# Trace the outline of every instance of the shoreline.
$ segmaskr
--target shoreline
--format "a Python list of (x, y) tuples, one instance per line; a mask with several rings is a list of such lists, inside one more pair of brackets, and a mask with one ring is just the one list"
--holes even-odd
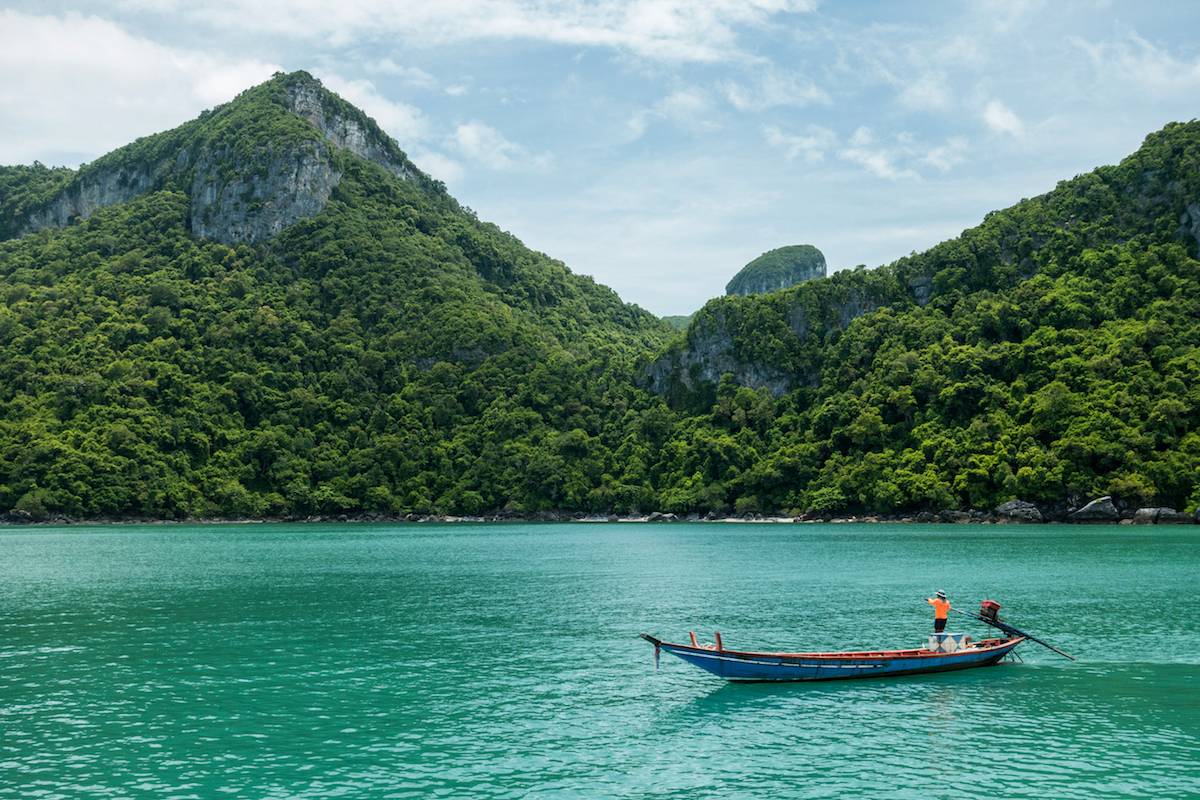
[(1082, 525), (1119, 525), (1200, 524), (1200, 513), (1185, 519), (1180, 515), (1172, 519), (1142, 518), (1135, 512), (1128, 512), (1115, 519), (1072, 520), (1066, 515), (1033, 519), (992, 512), (968, 511), (944, 511), (897, 515), (870, 514), (856, 515), (805, 514), (796, 516), (755, 514), (742, 516), (692, 513), (684, 515), (656, 512), (649, 514), (590, 514), (579, 512), (504, 513), (481, 515), (411, 514), (400, 515), (369, 513), (294, 516), (173, 518), (121, 517), (76, 518), (63, 515), (51, 515), (40, 520), (15, 513), (0, 514), (0, 527), (104, 526), (109, 525), (247, 525), (270, 524), (483, 524), (512, 523), (659, 524), (705, 523), (710, 524), (814, 524), (829, 525), (860, 524), (1029, 525), (1033, 526), (1059, 524)]

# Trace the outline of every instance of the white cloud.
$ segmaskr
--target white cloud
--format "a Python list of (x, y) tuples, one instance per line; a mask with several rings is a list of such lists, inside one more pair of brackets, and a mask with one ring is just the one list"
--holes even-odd
[(826, 128), (814, 125), (809, 127), (806, 134), (793, 134), (785, 132), (777, 126), (768, 126), (763, 129), (764, 138), (769, 145), (783, 151), (786, 159), (790, 162), (800, 156), (809, 162), (817, 162), (823, 160), (827, 151), (836, 144), (836, 135)]
[(464, 170), (461, 163), (436, 151), (417, 149), (409, 153), (414, 163), (421, 169), (433, 177), (442, 181), (452, 188), (461, 181), (464, 176)]
[(830, 99), (827, 93), (813, 83), (795, 75), (783, 74), (776, 71), (768, 71), (758, 79), (755, 85), (749, 86), (733, 81), (724, 81), (718, 87), (728, 102), (740, 111), (759, 111), (782, 106), (802, 107), (812, 104), (828, 104)]
[(361, 36), (385, 36), (401, 38), (424, 45), (479, 40), (531, 40), (571, 46), (599, 47), (621, 50), (643, 58), (675, 62), (711, 62), (746, 57), (738, 45), (738, 31), (744, 28), (761, 28), (778, 15), (808, 12), (815, 8), (817, 0), (707, 0), (701, 4), (690, 0), (437, 0), (341, 0), (333, 10), (324, 0), (210, 0), (204, 3), (163, 0), (152, 5), (159, 10), (222, 30), (281, 35), (292, 38), (344, 43)]
[(915, 173), (910, 170), (902, 170), (897, 168), (888, 154), (884, 151), (853, 147), (844, 149), (839, 152), (839, 157), (862, 167), (875, 176), (890, 180), (915, 177)]
[(982, 113), (983, 119), (988, 128), (995, 132), (1020, 137), (1024, 132), (1024, 126), (1021, 120), (1012, 110), (999, 100), (993, 98), (985, 106)]
[(968, 146), (967, 140), (961, 136), (951, 137), (941, 144), (933, 147), (922, 144), (914, 134), (904, 131), (896, 134), (886, 141), (881, 141), (870, 128), (860, 125), (840, 147), (837, 135), (827, 128), (811, 124), (803, 134), (789, 133), (777, 126), (769, 125), (762, 129), (764, 140), (772, 147), (781, 151), (789, 162), (801, 157), (808, 162), (821, 162), (831, 152), (841, 160), (857, 166), (878, 177), (890, 180), (919, 178), (918, 167), (931, 167), (941, 172), (947, 172), (964, 161)]
[(429, 73), (422, 69), (416, 67), (400, 65), (388, 56), (365, 65), (365, 69), (369, 72), (386, 75), (398, 78), (408, 86), (421, 89), (435, 89), (438, 85), (437, 80)]
[(712, 108), (712, 102), (708, 95), (702, 90), (695, 88), (685, 88), (673, 92), (666, 96), (657, 104), (656, 109), (662, 116), (675, 122), (686, 125), (695, 125), (704, 121)]
[(1044, 0), (979, 0), (978, 8), (979, 12), (991, 20), (996, 31), (1005, 32), (1012, 30), (1036, 11), (1040, 11), (1045, 5)]
[(642, 108), (632, 114), (626, 121), (626, 129), (630, 140), (636, 140), (643, 136), (652, 121), (659, 120), (667, 120), (682, 128), (694, 131), (711, 129), (717, 127), (711, 118), (713, 110), (712, 98), (705, 90), (694, 87), (685, 87), (671, 92), (649, 108)]
[(209, 106), (232, 99), (238, 92), (271, 76), (279, 66), (250, 58), (226, 58), (212, 53), (172, 48), (132, 35), (110, 21), (74, 13), (48, 17), (3, 9), (0, 13), (0, 73), (9, 76), (0, 86), (0, 163), (22, 163), (38, 158), (74, 162), (88, 160), (141, 136), (181, 124)]
[(1085, 52), (1091, 62), (1096, 76), (1109, 85), (1125, 85), (1158, 97), (1177, 97), (1182, 93), (1200, 91), (1200, 57), (1189, 61), (1179, 59), (1134, 33), (1120, 40), (1112, 42), (1092, 43), (1074, 36), (1070, 43)]
[(474, 121), (456, 126), (453, 138), (454, 145), (466, 157), (491, 169), (506, 170), (527, 166), (542, 168), (548, 165), (551, 159), (550, 154), (531, 155), (526, 149), (504, 137), (498, 130), (481, 122)]
[(964, 137), (958, 136), (949, 139), (944, 143), (930, 149), (921, 160), (926, 164), (946, 173), (965, 160), (968, 144)]
[(625, 126), (628, 141), (635, 141), (641, 138), (645, 133), (649, 125), (653, 112), (647, 109), (642, 109), (632, 114), (626, 121)]
[(870, 129), (866, 127), (860, 127), (854, 132), (847, 146), (838, 151), (839, 158), (862, 167), (875, 176), (890, 180), (897, 180), (903, 178), (914, 178), (918, 176), (913, 170), (899, 167), (895, 162), (897, 154), (890, 148), (879, 145)]
[(405, 149), (428, 137), (429, 125), (423, 113), (413, 106), (383, 97), (370, 80), (348, 80), (336, 74), (321, 71), (318, 76), (325, 86), (365, 112), (371, 117)]
[(849, 141), (850, 146), (860, 147), (872, 145), (876, 141), (873, 132), (868, 128), (864, 126), (860, 126), (853, 133)]
[(951, 105), (952, 98), (947, 77), (943, 72), (926, 72), (903, 86), (898, 96), (900, 103), (910, 109), (928, 111), (944, 111)]

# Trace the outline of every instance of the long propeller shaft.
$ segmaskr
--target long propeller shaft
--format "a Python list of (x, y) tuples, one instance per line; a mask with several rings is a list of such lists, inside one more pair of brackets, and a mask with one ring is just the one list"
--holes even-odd
[(951, 608), (950, 610), (956, 613), (970, 618), (996, 628), (1010, 635), (1021, 636), (1050, 650), (1074, 662), (1075, 657), (1056, 647), (1032, 635), (999, 620), (992, 620), (971, 612), (963, 611), (959, 609)]

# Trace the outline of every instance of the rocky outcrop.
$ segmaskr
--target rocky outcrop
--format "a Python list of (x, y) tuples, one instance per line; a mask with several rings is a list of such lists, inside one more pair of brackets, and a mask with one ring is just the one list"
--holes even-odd
[(1132, 520), (1134, 524), (1193, 524), (1193, 519), (1191, 515), (1168, 507), (1146, 507), (1137, 509), (1134, 513)]
[(1068, 521), (1079, 523), (1104, 522), (1117, 522), (1120, 518), (1120, 513), (1109, 495), (1093, 500), (1068, 516)]
[(83, 176), (47, 204), (30, 214), (25, 223), (25, 233), (49, 227), (62, 227), (79, 220), (88, 218), (100, 208), (124, 202), (148, 191), (156, 185), (156, 168), (144, 164), (139, 167), (123, 167), (97, 174)]
[(317, 129), (330, 144), (380, 165), (402, 178), (415, 178), (419, 174), (414, 166), (392, 141), (366, 118), (352, 108), (335, 109), (331, 101), (331, 95), (315, 79), (294, 81), (288, 84), (286, 95), (289, 109)]
[(1156, 520), (1156, 524), (1193, 524), (1192, 515), (1169, 508), (1160, 508)]
[[(701, 391), (705, 384), (716, 385), (724, 374), (730, 373), (737, 384), (757, 389), (765, 388), (774, 396), (781, 396), (796, 385), (798, 377), (777, 368), (745, 360), (736, 356), (733, 338), (728, 330), (724, 314), (718, 313), (706, 317), (691, 329), (686, 347), (670, 351), (650, 364), (645, 373), (646, 382), (651, 391), (665, 395), (672, 394), (676, 391), (693, 392)], [(815, 381), (816, 376), (810, 376), (809, 380)]]
[(1160, 509), (1156, 508), (1139, 508), (1134, 513), (1132, 520), (1132, 524), (1153, 524), (1156, 522), (1158, 513)]
[(1043, 515), (1035, 505), (1026, 501), (1015, 499), (1003, 503), (995, 509), (996, 515), (1002, 520), (1027, 523), (1040, 523), (1044, 521)]
[(726, 295), (750, 295), (782, 290), (806, 281), (826, 277), (826, 263), (823, 254), (813, 245), (795, 245), (775, 249), (764, 253), (744, 266), (726, 286)]
[[(761, 363), (745, 356), (743, 351), (756, 349), (757, 342), (743, 342), (741, 348), (737, 340), (738, 318), (744, 308), (731, 299), (719, 298), (694, 315), (685, 344), (674, 346), (649, 365), (644, 372), (644, 383), (650, 390), (671, 397), (679, 391), (696, 392), (708, 385), (714, 387), (725, 373), (731, 374), (735, 383), (755, 389), (766, 389), (776, 398), (798, 387), (818, 385), (820, 377), (820, 367), (803, 359), (780, 358), (774, 363)], [(785, 347), (774, 352), (776, 356), (798, 352), (806, 342), (821, 342), (830, 332), (845, 330), (856, 318), (886, 306), (893, 298), (860, 286), (829, 288), (828, 281), (818, 281), (801, 287), (777, 299), (756, 298), (755, 302), (776, 302), (781, 307), (768, 313), (782, 314), (786, 329), (780, 327), (778, 339)]]
[[(335, 153), (342, 149), (381, 166), (404, 180), (422, 177), (398, 146), (366, 116), (322, 87), (318, 81), (304, 73), (276, 76), (280, 90), (272, 106), (274, 113), (292, 113), (313, 127), (313, 136), (259, 142), (249, 149), (229, 144), (222, 129), (213, 120), (236, 111), (240, 98), (160, 137), (158, 149), (154, 143), (140, 145), (141, 160), (129, 161), (120, 150), (82, 169), (70, 186), (28, 215), (21, 229), (22, 233), (66, 225), (89, 217), (101, 208), (125, 202), (143, 193), (169, 187), (188, 192), (190, 200), (189, 222), (193, 234), (228, 244), (268, 240), (298, 221), (321, 212), (342, 177)], [(250, 94), (271, 87), (255, 87)]]
[(908, 288), (914, 299), (921, 307), (925, 306), (931, 298), (933, 293), (933, 286), (932, 279), (927, 276), (916, 276), (908, 280)]
[(1195, 241), (1197, 245), (1197, 250), (1200, 251), (1200, 201), (1188, 204), (1180, 219), (1180, 235), (1184, 237), (1191, 236)]
[(321, 212), (343, 174), (333, 166), (326, 147), (321, 142), (313, 141), (289, 151), (264, 157), (256, 170), (241, 170), (227, 176), (223, 167), (230, 157), (224, 153), (202, 153), (196, 164), (190, 195), (190, 226), (195, 235), (227, 243), (262, 241), (273, 237), (295, 222)]

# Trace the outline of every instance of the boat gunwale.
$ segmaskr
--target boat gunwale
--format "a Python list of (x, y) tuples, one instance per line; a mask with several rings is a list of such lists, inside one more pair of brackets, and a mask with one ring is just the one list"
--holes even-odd
[(678, 649), (684, 651), (705, 654), (718, 653), (736, 658), (776, 658), (822, 660), (837, 660), (895, 658), (948, 658), (992, 652), (1000, 649), (1014, 647), (1024, 641), (1026, 637), (1020, 636), (999, 640), (994, 644), (985, 646), (971, 647), (952, 652), (941, 652), (922, 649), (913, 649), (881, 651), (811, 652), (785, 652), (741, 651), (711, 647), (699, 647), (662, 641), (647, 634), (640, 635), (657, 647)]

